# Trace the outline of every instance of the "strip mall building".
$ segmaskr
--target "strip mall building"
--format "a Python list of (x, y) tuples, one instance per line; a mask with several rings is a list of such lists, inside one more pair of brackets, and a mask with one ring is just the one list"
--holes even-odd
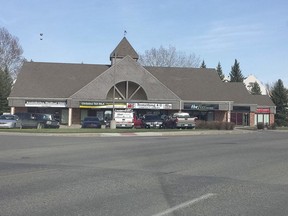
[(111, 65), (95, 64), (46, 63), (34, 62), (24, 63), (16, 82), (8, 99), (11, 113), (20, 112), (35, 112), (56, 114), (62, 123), (68, 125), (79, 124), (85, 116), (97, 116), (101, 119), (112, 117), (113, 109), (133, 109), (137, 115), (143, 115), (147, 113), (169, 114), (181, 110), (187, 112), (192, 116), (197, 116), (200, 120), (213, 121), (230, 121), (240, 125), (254, 126), (259, 122), (270, 124), (274, 123), (275, 106), (268, 95), (252, 95), (248, 92), (243, 83), (226, 83), (221, 81), (215, 69), (197, 68), (163, 67), (150, 67), (142, 66), (138, 61), (138, 55), (125, 36), (110, 55)]

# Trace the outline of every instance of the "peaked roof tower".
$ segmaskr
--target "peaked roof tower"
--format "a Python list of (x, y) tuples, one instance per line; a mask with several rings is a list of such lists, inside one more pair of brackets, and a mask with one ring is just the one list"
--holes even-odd
[(139, 59), (139, 55), (137, 53), (126, 38), (127, 37), (123, 37), (123, 38), (117, 46), (112, 52), (110, 55), (110, 60), (112, 61), (113, 58), (119, 59), (123, 59), (124, 57), (128, 55), (132, 58), (137, 61)]

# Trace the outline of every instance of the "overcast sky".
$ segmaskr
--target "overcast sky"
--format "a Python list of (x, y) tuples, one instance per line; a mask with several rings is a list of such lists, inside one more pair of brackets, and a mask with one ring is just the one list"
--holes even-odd
[[(154, 48), (173, 46), (180, 52), (184, 52), (188, 55), (192, 53), (203, 58), (208, 68), (215, 68), (220, 60), (225, 75), (229, 74), (236, 58), (240, 63), (240, 67), (244, 76), (253, 74), (263, 83), (273, 83), (279, 79), (283, 80), (286, 87), (288, 86), (288, 0), (169, 0), (88, 0), (0, 0), (0, 27), (4, 27), (12, 34), (18, 37), (26, 59), (41, 62), (87, 63), (92, 64), (110, 64), (109, 58), (110, 54), (124, 36), (124, 31), (127, 30), (127, 39), (138, 53)], [(43, 40), (40, 40), (40, 33), (43, 33)]]

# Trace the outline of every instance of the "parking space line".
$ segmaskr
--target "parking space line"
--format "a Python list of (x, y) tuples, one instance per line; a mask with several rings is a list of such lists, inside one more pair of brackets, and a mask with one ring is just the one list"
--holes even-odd
[(185, 202), (174, 207), (168, 209), (164, 211), (157, 214), (151, 216), (163, 216), (173, 212), (182, 208), (183, 208), (187, 207), (196, 203), (204, 200), (216, 195), (217, 194), (209, 193), (208, 194), (202, 195), (202, 196), (189, 201)]

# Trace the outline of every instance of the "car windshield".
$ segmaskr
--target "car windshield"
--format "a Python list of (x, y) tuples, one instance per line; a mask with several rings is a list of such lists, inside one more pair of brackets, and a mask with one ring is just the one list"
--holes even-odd
[(187, 115), (177, 115), (174, 117), (181, 118), (189, 118), (191, 116)]
[(146, 115), (145, 118), (145, 120), (149, 120), (147, 121), (152, 120), (161, 120), (161, 117), (157, 115)]
[(47, 120), (52, 120), (53, 121), (54, 120), (54, 116), (49, 114), (41, 114), (37, 117), (40, 119)]
[(86, 121), (98, 121), (100, 120), (96, 117), (87, 117), (83, 120)]
[(115, 118), (133, 118), (133, 113), (115, 113)]
[(15, 120), (15, 116), (9, 115), (2, 115), (1, 114), (0, 119), (5, 120)]

